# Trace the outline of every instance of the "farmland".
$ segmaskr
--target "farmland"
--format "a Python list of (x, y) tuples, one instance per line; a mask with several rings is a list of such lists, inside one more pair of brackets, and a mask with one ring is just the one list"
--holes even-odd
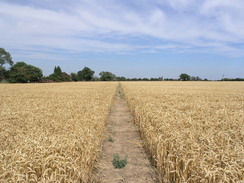
[(99, 154), (106, 121), (117, 84), (115, 83), (72, 83), (50, 84), (17, 84), (13, 85), (5, 84), (0, 85), (0, 183), (10, 182), (14, 183), (19, 182), (87, 182), (91, 174), (95, 160)]
[[(144, 146), (152, 158), (152, 162), (156, 165), (161, 182), (172, 183), (191, 183), (240, 182), (244, 180), (244, 95), (244, 82), (177, 82), (120, 82), (124, 93), (119, 93), (119, 97), (124, 96), (123, 98), (115, 101), (120, 102), (125, 98), (133, 116), (135, 125), (139, 130)], [(119, 82), (79, 82), (70, 83), (26, 84), (0, 84), (0, 183), (31, 182), (84, 182), (88, 182), (92, 174), (96, 161), (101, 153), (101, 148), (107, 129), (106, 125), (112, 102)], [(114, 133), (115, 142), (108, 144), (109, 148), (118, 146), (118, 149), (126, 149), (120, 146), (121, 142), (118, 136), (125, 139), (127, 148), (132, 149), (133, 142), (124, 130)], [(130, 159), (137, 156), (134, 150), (128, 160), (128, 168), (133, 163), (136, 168), (138, 161)], [(121, 114), (113, 114), (117, 118), (125, 119), (127, 124), (130, 125), (128, 118)], [(112, 168), (112, 155), (108, 159), (108, 163)], [(120, 120), (116, 120), (115, 124), (119, 125)], [(121, 103), (117, 103), (121, 111)], [(104, 182), (108, 181), (105, 176)]]
[(122, 84), (127, 100), (135, 119), (134, 120), (138, 127), (145, 146), (149, 151), (158, 170), (161, 181), (166, 182), (174, 182), (178, 183), (183, 182), (193, 183), (198, 182), (208, 183), (221, 182), (242, 182), (244, 179), (244, 116), (244, 83), (233, 82), (126, 82)]

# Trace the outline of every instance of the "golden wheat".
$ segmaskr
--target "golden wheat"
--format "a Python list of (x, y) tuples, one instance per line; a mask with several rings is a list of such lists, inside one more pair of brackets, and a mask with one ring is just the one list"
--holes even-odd
[(145, 147), (148, 148), (156, 164), (162, 182), (169, 183), (180, 183), (184, 182), (191, 183), (198, 183), (240, 182), (244, 181), (244, 82), (125, 82), (122, 83), (128, 103), (135, 117), (135, 123), (138, 125), (141, 135), (145, 142)]
[(99, 154), (107, 116), (109, 112), (112, 99), (116, 89), (116, 83), (104, 83), (70, 83), (48, 84), (13, 84), (15, 85), (4, 84), (0, 85), (0, 183), (10, 182), (14, 183), (21, 182), (79, 182), (87, 182), (91, 174), (95, 160)]

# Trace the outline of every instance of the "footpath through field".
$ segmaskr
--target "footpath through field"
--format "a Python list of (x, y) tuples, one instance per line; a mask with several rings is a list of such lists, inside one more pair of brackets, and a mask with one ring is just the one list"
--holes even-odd
[[(107, 139), (104, 143), (102, 153), (100, 159), (97, 164), (95, 170), (95, 174), (93, 178), (92, 182), (107, 183), (121, 183), (119, 182), (128, 183), (147, 183), (158, 182), (155, 168), (151, 165), (145, 152), (137, 128), (133, 123), (133, 118), (131, 114), (127, 105), (126, 101), (123, 96), (123, 92), (121, 86), (119, 86), (117, 92), (109, 117), (108, 122), (108, 130)], [(117, 152), (122, 160), (127, 155), (127, 165), (120, 169), (116, 169), (113, 165), (112, 160)]]

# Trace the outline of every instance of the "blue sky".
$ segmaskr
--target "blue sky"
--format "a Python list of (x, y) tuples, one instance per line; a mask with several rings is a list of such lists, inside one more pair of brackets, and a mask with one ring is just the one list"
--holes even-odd
[(154, 77), (177, 78), (182, 73), (187, 73), (194, 76), (211, 79), (221, 79), (222, 75), (231, 78), (240, 77), (244, 78), (244, 0), (238, 0), (112, 0), (44, 0), (40, 1), (32, 0), (0, 0), (0, 46), (10, 52), (15, 62), (22, 61), (40, 67), (45, 75), (51, 74), (55, 66), (59, 66), (67, 73), (80, 71), (85, 66), (89, 67), (95, 71), (97, 76), (102, 71), (110, 71), (119, 76), (132, 77)]

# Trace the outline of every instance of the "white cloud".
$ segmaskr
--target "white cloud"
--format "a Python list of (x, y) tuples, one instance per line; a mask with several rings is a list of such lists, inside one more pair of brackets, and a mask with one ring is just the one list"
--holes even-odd
[[(119, 1), (113, 0), (101, 1), (86, 0), (82, 1), (75, 1), (65, 2), (67, 5), (56, 4), (58, 8), (54, 9), (55, 4), (50, 5), (49, 1), (48, 7), (35, 5), (35, 1), (31, 1), (33, 5), (25, 5), (0, 2), (0, 44), (6, 47), (10, 47), (14, 49), (27, 48), (34, 46), (44, 47), (52, 49), (60, 49), (76, 51), (113, 52), (127, 52), (146, 49), (167, 49), (171, 48), (181, 51), (190, 47), (198, 48), (204, 44), (210, 48), (215, 47), (216, 52), (238, 52), (239, 48), (232, 45), (229, 43), (240, 43), (244, 44), (244, 2), (240, 0), (231, 1), (227, 0), (207, 0), (198, 2), (191, 0), (157, 0), (155, 4), (148, 0), (129, 2), (131, 1)], [(157, 40), (155, 44), (153, 40)]]
[(217, 21), (214, 22), (220, 27), (218, 28), (229, 33), (234, 37), (237, 37), (243, 39), (240, 41), (243, 41), (244, 37), (244, 32), (240, 29), (244, 29), (244, 21), (243, 23), (244, 15), (244, 1), (237, 0), (233, 1), (223, 0), (219, 0), (213, 1), (207, 0), (203, 5), (201, 12), (204, 15), (208, 17), (215, 17), (213, 18)]

